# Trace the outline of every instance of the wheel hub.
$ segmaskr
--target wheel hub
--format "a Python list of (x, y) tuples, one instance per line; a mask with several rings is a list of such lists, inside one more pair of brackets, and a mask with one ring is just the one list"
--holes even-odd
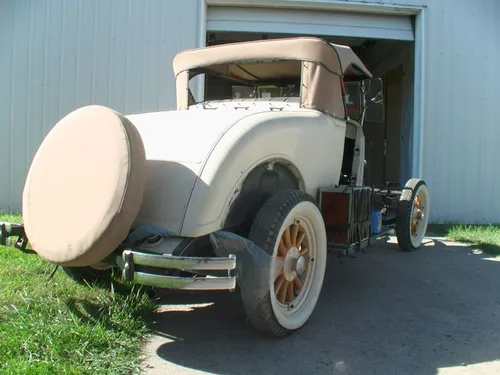
[(300, 276), (305, 272), (306, 268), (306, 262), (305, 257), (301, 256), (300, 256), (297, 261), (296, 270), (295, 268), (296, 273)]
[(300, 254), (297, 248), (293, 247), (288, 250), (288, 251), (286, 255), (283, 267), (284, 276), (286, 280), (290, 282), (291, 281), (297, 277), (297, 273), (296, 270), (299, 258), (301, 258)]
[(285, 229), (279, 243), (277, 257), (283, 261), (283, 266), (278, 276), (275, 281), (275, 294), (279, 302), (283, 304), (288, 303), (292, 303), (298, 296), (303, 288), (301, 276), (307, 272), (308, 266), (307, 258), (309, 255), (309, 251), (308, 247), (309, 243), (306, 233), (299, 220), (295, 220), (294, 223)]

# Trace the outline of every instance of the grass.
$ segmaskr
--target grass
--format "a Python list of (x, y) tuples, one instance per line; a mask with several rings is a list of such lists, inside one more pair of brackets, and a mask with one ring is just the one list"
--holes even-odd
[(466, 243), (483, 251), (484, 252), (494, 256), (500, 256), (500, 225), (496, 225), (492, 224), (488, 225), (471, 225), (437, 224), (430, 224), (427, 229), (430, 231), (454, 240)]
[[(148, 333), (147, 319), (154, 310), (154, 302), (147, 296), (146, 292), (136, 287), (113, 282), (117, 289), (81, 285), (72, 280), (60, 268), (48, 283), (47, 279), (55, 268), (36, 255), (23, 253), (17, 249), (0, 246), (0, 374), (46, 375), (54, 374), (131, 374), (139, 372), (139, 357), (144, 336)], [(21, 222), (18, 215), (0, 215), (0, 221)]]

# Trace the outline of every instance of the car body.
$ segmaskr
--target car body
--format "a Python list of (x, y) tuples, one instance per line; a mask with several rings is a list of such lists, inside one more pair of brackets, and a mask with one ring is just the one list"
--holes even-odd
[[(341, 76), (354, 71), (358, 79), (370, 78), (371, 74), (350, 49), (313, 38), (292, 39), (225, 45), (180, 53), (174, 61), (177, 86), (177, 110), (126, 116), (140, 131), (147, 153), (149, 178), (146, 184), (146, 194), (136, 224), (155, 226), (185, 237), (198, 237), (235, 225), (226, 222), (247, 178), (258, 178), (251, 173), (263, 165), (280, 165), (296, 180), (295, 186), (315, 196), (320, 187), (337, 185), (340, 178), (345, 136), (354, 138), (358, 123), (347, 118), (341, 96)], [(301, 79), (309, 87), (307, 95), (285, 97), (232, 99), (210, 100), (188, 105), (188, 75), (192, 81), (198, 74), (234, 68), (236, 59), (251, 61), (255, 59), (268, 59), (274, 62), (246, 63), (253, 70), (270, 70), (274, 73), (256, 81), (279, 82), (284, 79)], [(273, 71), (280, 65), (286, 66), (290, 72)], [(320, 58), (330, 65), (306, 61)], [(165, 188), (160, 190), (152, 188), (160, 181)], [(303, 56), (296, 55), (299, 48), (306, 49)], [(244, 78), (233, 72), (230, 78)], [(362, 168), (357, 174), (362, 182)], [(330, 81), (326, 86), (317, 83), (326, 81)], [(263, 167), (261, 174), (268, 170)], [(166, 161), (161, 166), (159, 160)], [(305, 74), (307, 70), (315, 73)]]

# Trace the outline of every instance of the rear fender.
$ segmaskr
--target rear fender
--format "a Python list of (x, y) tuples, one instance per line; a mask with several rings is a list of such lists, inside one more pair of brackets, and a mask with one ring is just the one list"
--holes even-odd
[[(338, 183), (342, 159), (345, 131), (345, 123), (316, 111), (302, 110), (277, 113), (254, 113), (236, 122), (221, 138), (211, 152), (193, 188), (182, 223), (181, 236), (197, 237), (223, 229), (228, 225), (239, 222), (232, 217), (228, 217), (234, 207), (246, 181), (250, 184), (261, 179), (251, 177), (251, 172), (264, 168), (270, 163), (278, 167), (277, 173), (282, 175), (284, 184), (289, 188), (291, 184), (316, 197), (319, 187)], [(294, 176), (296, 183), (291, 183), (290, 174)]]

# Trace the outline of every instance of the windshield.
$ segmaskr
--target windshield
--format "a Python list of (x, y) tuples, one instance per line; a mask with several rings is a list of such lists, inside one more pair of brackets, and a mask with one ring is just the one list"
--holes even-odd
[(244, 84), (236, 83), (232, 80), (213, 76), (205, 75), (205, 84), (204, 97), (197, 95), (190, 82), (190, 105), (201, 103), (207, 101), (236, 99), (270, 99), (279, 98), (286, 99), (294, 97), (300, 98), (300, 82), (293, 83), (280, 81), (272, 83), (266, 82), (267, 83)]
[(284, 98), (293, 97), (299, 97), (299, 88), (294, 84), (283, 85), (277, 84), (275, 85), (232, 85), (232, 99), (257, 98), (275, 98), (280, 97)]
[(345, 92), (345, 102), (348, 114), (354, 120), (359, 121), (364, 113), (365, 117), (365, 121), (374, 122), (383, 122), (385, 117), (385, 111), (383, 89), (382, 81), (380, 78), (368, 79), (357, 82), (344, 82)]
[[(242, 63), (236, 63), (220, 66), (210, 66), (191, 71), (189, 84), (190, 90), (190, 105), (199, 103), (204, 101), (238, 99), (257, 99), (285, 98), (300, 97), (301, 61), (281, 61)], [(196, 95), (195, 84), (200, 76), (204, 77), (205, 86), (204, 95)]]
[(360, 82), (344, 82), (345, 92), (345, 102), (348, 114), (351, 118), (355, 120), (359, 120), (361, 116), (362, 112), (362, 87)]

